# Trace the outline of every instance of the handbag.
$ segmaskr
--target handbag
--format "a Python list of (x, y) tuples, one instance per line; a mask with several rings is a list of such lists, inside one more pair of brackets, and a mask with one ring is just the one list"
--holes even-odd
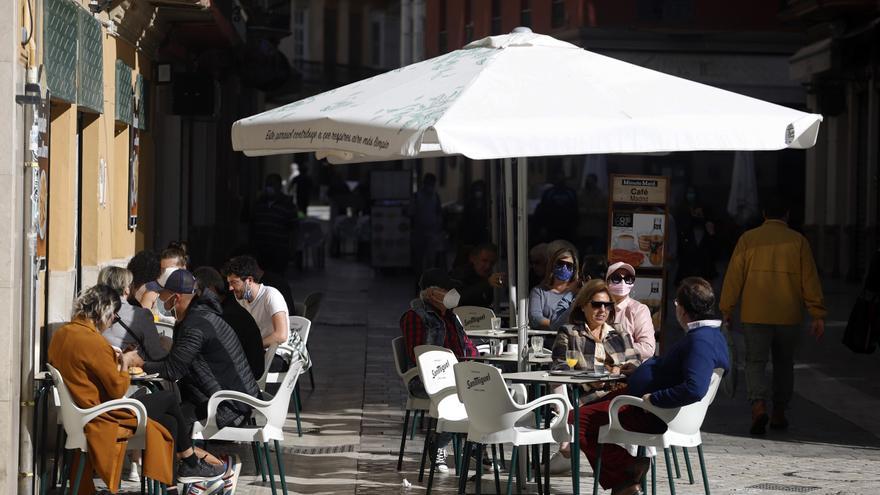
[(880, 339), (880, 294), (864, 291), (857, 299), (852, 308), (842, 339), (842, 343), (851, 350), (856, 353), (870, 354), (874, 352)]

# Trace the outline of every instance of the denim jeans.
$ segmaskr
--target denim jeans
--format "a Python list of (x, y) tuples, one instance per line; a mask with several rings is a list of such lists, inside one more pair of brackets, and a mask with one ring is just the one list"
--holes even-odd
[(745, 372), (748, 397), (749, 401), (762, 400), (766, 401), (771, 398), (770, 388), (766, 375), (766, 366), (772, 355), (773, 370), (772, 375), (772, 399), (774, 407), (784, 409), (792, 398), (794, 381), (794, 352), (800, 341), (803, 331), (801, 325), (778, 325), (743, 323), (743, 330), (746, 347), (746, 361)]

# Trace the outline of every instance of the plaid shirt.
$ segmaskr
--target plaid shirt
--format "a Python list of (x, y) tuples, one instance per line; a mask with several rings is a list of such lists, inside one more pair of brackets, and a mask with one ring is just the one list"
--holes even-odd
[[(566, 350), (576, 350), (581, 352), (581, 358), (575, 369), (593, 369), (587, 365), (586, 358), (594, 359), (597, 342), (593, 340), (583, 324), (567, 324), (560, 328), (553, 346), (553, 356), (554, 364), (565, 363)], [(602, 341), (605, 357), (604, 364), (609, 365), (619, 366), (625, 363), (631, 363), (637, 365), (641, 363), (638, 353), (634, 349), (631, 336), (625, 331), (619, 331), (606, 324), (603, 332), (604, 336)]]
[[(426, 343), (426, 329), (421, 317), (412, 309), (406, 312), (401, 319), (400, 324), (410, 364), (414, 366), (415, 361), (414, 348)], [(443, 347), (450, 349), (457, 357), (468, 356), (474, 356), (478, 354), (475, 346), (467, 336), (463, 334), (463, 342), (457, 337), (456, 320), (453, 311), (446, 311), (445, 315), (440, 316), (444, 323), (446, 329)]]

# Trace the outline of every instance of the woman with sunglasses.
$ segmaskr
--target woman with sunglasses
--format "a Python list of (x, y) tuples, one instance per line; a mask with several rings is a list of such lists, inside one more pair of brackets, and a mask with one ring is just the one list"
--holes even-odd
[(574, 247), (568, 246), (556, 250), (549, 259), (543, 281), (531, 290), (529, 304), (529, 323), (531, 328), (544, 330), (550, 327), (551, 320), (555, 313), (558, 303), (564, 298), (569, 297), (580, 287), (579, 268), (577, 260), (577, 253)]
[[(616, 329), (609, 324), (615, 317), (615, 304), (605, 282), (601, 280), (590, 280), (578, 293), (573, 302), (569, 323), (560, 328), (553, 346), (553, 355), (554, 367), (565, 367), (567, 351), (578, 351), (578, 361), (574, 368), (587, 371), (600, 370), (607, 370), (615, 374), (620, 373), (620, 368), (625, 364), (637, 366), (642, 362), (634, 349), (631, 336), (627, 332)], [(571, 465), (568, 443), (561, 443), (559, 451), (550, 460), (550, 473), (559, 474), (567, 471)], [(581, 395), (581, 404), (592, 402), (601, 398), (611, 391), (614, 385), (606, 384), (585, 388), (586, 393)], [(565, 385), (554, 388), (554, 393), (565, 393)]]
[(653, 356), (656, 348), (655, 331), (649, 307), (629, 296), (636, 280), (635, 269), (630, 265), (620, 261), (609, 266), (606, 275), (606, 281), (608, 290), (614, 302), (615, 315), (612, 321), (616, 329), (627, 331), (632, 338), (634, 347), (643, 361)]

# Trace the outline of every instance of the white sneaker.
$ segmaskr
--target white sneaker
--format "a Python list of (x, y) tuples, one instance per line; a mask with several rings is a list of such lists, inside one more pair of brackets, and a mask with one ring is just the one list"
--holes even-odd
[(571, 468), (571, 458), (563, 456), (558, 450), (551, 457), (549, 461), (549, 470), (550, 474), (565, 474), (570, 472)]
[(130, 461), (130, 470), (126, 477), (126, 480), (132, 482), (140, 482), (139, 467), (138, 463), (134, 461)]
[(449, 469), (446, 463), (446, 452), (445, 448), (438, 448), (435, 461), (435, 468), (436, 472), (443, 473), (448, 473)]

